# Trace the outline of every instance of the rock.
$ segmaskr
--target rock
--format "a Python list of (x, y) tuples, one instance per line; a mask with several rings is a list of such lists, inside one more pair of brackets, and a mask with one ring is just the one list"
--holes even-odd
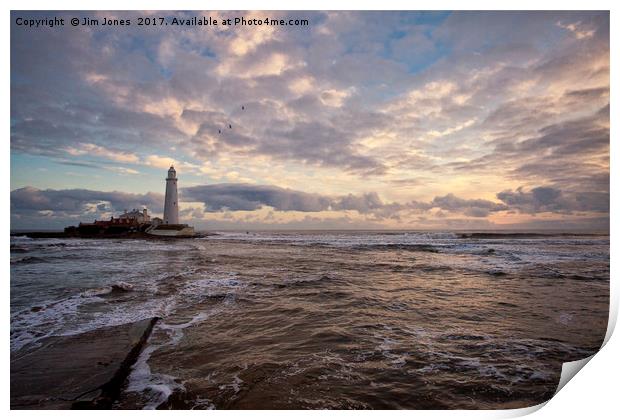
[(32, 346), (23, 349), (11, 355), (11, 409), (78, 409), (93, 408), (104, 409), (109, 408), (120, 393), (123, 384), (130, 372), (132, 366), (136, 361), (158, 318), (152, 318), (132, 323), (104, 328), (73, 336), (51, 337), (41, 341), (38, 347)]

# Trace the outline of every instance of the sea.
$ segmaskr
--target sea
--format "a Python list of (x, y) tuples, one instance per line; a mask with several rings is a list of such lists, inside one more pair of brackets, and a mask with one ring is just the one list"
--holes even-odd
[(35, 350), (45, 338), (75, 334), (161, 316), (129, 376), (114, 408), (131, 409), (487, 409), (528, 407), (551, 399), (557, 387), (563, 363), (592, 356), (603, 344), (609, 313), (609, 235), (590, 235), (383, 231), (269, 231), (260, 232), (214, 232), (206, 237), (180, 240), (80, 239), (33, 239), (11, 236), (10, 317), (10, 352)]

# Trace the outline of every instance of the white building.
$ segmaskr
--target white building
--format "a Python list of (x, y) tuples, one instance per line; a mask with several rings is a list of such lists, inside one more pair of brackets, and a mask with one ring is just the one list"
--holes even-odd
[(166, 179), (165, 201), (164, 206), (164, 213), (163, 224), (179, 224), (178, 199), (176, 171), (172, 165), (168, 171), (168, 175)]
[(128, 212), (127, 210), (122, 214), (117, 218), (122, 221), (127, 222), (134, 220), (138, 223), (148, 223), (150, 220), (150, 216), (149, 216), (146, 208), (141, 211), (137, 209), (133, 209), (132, 211)]
[(182, 238), (193, 237), (196, 235), (193, 227), (183, 224), (179, 224), (179, 205), (178, 200), (176, 171), (172, 165), (168, 171), (168, 175), (166, 179), (166, 186), (164, 208), (164, 216), (163, 220), (153, 217), (151, 225), (145, 232), (151, 235), (163, 237), (171, 237)]

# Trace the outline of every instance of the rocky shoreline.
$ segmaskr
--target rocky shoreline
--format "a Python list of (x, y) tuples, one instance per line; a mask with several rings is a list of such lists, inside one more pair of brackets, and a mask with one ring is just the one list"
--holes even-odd
[(172, 240), (194, 238), (199, 238), (216, 235), (212, 233), (196, 233), (193, 237), (185, 236), (167, 237), (151, 235), (143, 232), (126, 232), (114, 234), (88, 234), (70, 233), (59, 231), (29, 231), (27, 232), (11, 232), (11, 236), (18, 237), (26, 237), (34, 239), (63, 239), (70, 238), (93, 239), (136, 239), (159, 240)]

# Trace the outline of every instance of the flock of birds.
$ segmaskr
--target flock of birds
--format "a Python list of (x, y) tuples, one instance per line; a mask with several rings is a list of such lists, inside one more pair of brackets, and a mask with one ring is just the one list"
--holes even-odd
[[(229, 123), (228, 126), (229, 129), (232, 129), (232, 124)], [(222, 129), (218, 129), (218, 134), (221, 134), (222, 133)], [(241, 108), (241, 110), (245, 110), (245, 106), (242, 105)]]

